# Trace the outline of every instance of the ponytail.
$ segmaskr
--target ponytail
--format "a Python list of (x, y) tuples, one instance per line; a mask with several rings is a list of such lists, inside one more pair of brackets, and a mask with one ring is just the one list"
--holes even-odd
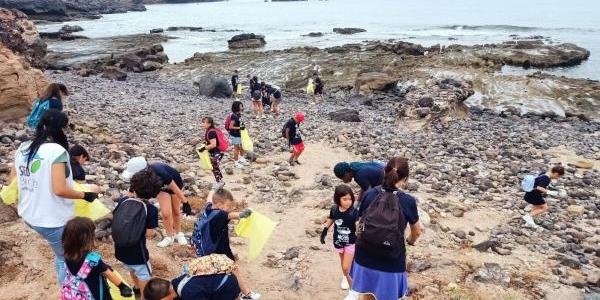
[(397, 183), (402, 180), (409, 176), (409, 170), (408, 159), (401, 157), (394, 157), (389, 161), (384, 169), (383, 187), (387, 189), (394, 189)]

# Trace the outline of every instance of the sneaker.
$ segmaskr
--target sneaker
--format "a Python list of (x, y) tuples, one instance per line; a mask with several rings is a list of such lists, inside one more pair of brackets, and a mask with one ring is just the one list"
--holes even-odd
[(526, 223), (528, 225), (534, 224), (535, 226), (535, 223), (532, 217), (528, 214), (527, 214), (523, 216), (522, 217), (522, 218)]
[(251, 165), (250, 164), (250, 163), (246, 158), (242, 157), (240, 157), (238, 161), (240, 163), (245, 166)]
[(288, 162), (290, 166), (294, 166), (295, 162), (296, 161), (290, 160), (288, 160)]
[(223, 182), (215, 182), (213, 185), (212, 189), (215, 191), (219, 191), (220, 190), (224, 187), (225, 183)]
[(344, 275), (342, 278), (341, 285), (341, 289), (344, 290), (348, 290), (349, 288), (349, 284), (346, 277)]
[(243, 169), (244, 167), (245, 166), (238, 161), (236, 161), (234, 165), (235, 167), (235, 168), (239, 169)]
[(157, 243), (157, 247), (164, 248), (172, 245), (174, 241), (174, 238), (172, 237), (164, 237), (164, 238), (161, 242)]
[(261, 294), (252, 291), (247, 294), (243, 294), (241, 298), (242, 299), (259, 299), (261, 298)]
[(298, 165), (302, 165), (301, 164), (298, 160), (295, 160), (294, 163)]
[(179, 232), (175, 237), (175, 239), (179, 245), (180, 245), (184, 246), (188, 244), (187, 240), (183, 232)]
[(355, 291), (351, 290), (349, 290), (348, 295), (343, 299), (346, 300), (358, 300), (359, 298), (359, 293)]

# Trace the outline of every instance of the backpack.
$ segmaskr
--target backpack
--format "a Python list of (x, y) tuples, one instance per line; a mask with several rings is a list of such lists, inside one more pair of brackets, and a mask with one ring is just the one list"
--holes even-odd
[(42, 115), (45, 111), (49, 109), (50, 104), (50, 100), (45, 100), (43, 101), (38, 98), (37, 97), (32, 107), (32, 110), (30, 114), (27, 119), (27, 123), (29, 127), (35, 129), (38, 125), (40, 121)]
[(523, 191), (528, 192), (530, 192), (534, 190), (534, 188), (536, 176), (532, 175), (526, 175), (523, 179), (521, 183), (521, 187)]
[(206, 139), (208, 139), (208, 133), (212, 130), (214, 130), (216, 132), (217, 138), (217, 149), (221, 152), (225, 152), (227, 151), (229, 146), (229, 142), (224, 136), (223, 132), (220, 130), (215, 128), (208, 131), (207, 132), (205, 138)]
[(204, 256), (209, 255), (215, 252), (219, 241), (222, 237), (218, 237), (217, 241), (215, 243), (213, 240), (210, 233), (211, 231), (211, 222), (218, 214), (218, 210), (212, 210), (208, 215), (204, 209), (201, 217), (196, 221), (192, 235), (191, 242), (194, 247), (196, 251), (196, 255), (200, 257)]
[(228, 114), (225, 119), (224, 124), (224, 128), (228, 131), (230, 131), (231, 119), (233, 112), (232, 112)]
[(129, 247), (138, 245), (142, 237), (144, 236), (146, 228), (147, 208), (145, 203), (141, 200), (132, 198), (129, 198), (122, 201), (114, 212), (113, 214), (112, 231), (112, 237), (116, 247)]
[[(85, 281), (88, 276), (94, 267), (97, 266), (101, 257), (97, 252), (89, 252), (86, 256), (84, 261), (76, 275), (72, 274), (65, 262), (66, 276), (61, 284), (60, 295), (60, 300), (94, 300), (91, 290)], [(103, 280), (100, 280), (100, 299), (95, 299), (98, 300), (103, 299)]]
[(399, 203), (398, 192), (392, 192), (384, 191), (381, 186), (376, 187), (379, 194), (366, 211), (360, 221), (359, 226), (361, 232), (357, 239), (357, 245), (372, 255), (388, 258), (396, 258), (400, 255), (405, 252), (404, 233), (406, 226), (406, 221)]

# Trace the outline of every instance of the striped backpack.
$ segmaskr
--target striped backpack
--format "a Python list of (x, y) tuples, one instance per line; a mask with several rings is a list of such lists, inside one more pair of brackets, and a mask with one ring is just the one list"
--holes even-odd
[[(101, 257), (97, 252), (89, 252), (87, 255), (77, 274), (73, 275), (65, 263), (65, 268), (67, 272), (67, 275), (62, 283), (60, 291), (60, 300), (94, 300), (94, 298), (89, 287), (86, 283), (85, 280), (95, 266), (97, 266)], [(103, 280), (100, 280), (100, 299), (95, 300), (103, 300)]]

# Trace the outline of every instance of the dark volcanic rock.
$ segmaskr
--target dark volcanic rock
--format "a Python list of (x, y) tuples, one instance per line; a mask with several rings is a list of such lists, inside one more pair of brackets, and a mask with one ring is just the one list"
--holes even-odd
[(118, 81), (125, 81), (127, 77), (127, 73), (126, 73), (119, 69), (115, 67), (106, 67), (101, 77), (104, 78), (111, 80)]
[(152, 29), (151, 28), (150, 33), (163, 33), (164, 31), (164, 29), (160, 28), (154, 28), (156, 29)]
[(358, 75), (355, 81), (354, 87), (355, 91), (362, 94), (367, 93), (374, 91), (384, 91), (392, 89), (397, 86), (398, 80), (386, 73), (378, 72), (366, 72)]
[(81, 26), (75, 25), (64, 25), (60, 30), (60, 32), (67, 33), (79, 32), (84, 30)]
[(134, 10), (139, 11), (146, 8), (138, 1), (93, 0), (88, 0), (84, 1), (78, 0), (0, 0), (0, 7), (17, 9), (25, 13), (35, 19), (40, 19), (56, 21), (63, 21), (73, 19), (79, 17), (90, 17), (94, 18), (101, 14), (119, 13), (123, 13), (129, 10)]
[(330, 119), (336, 122), (361, 122), (360, 115), (359, 117), (359, 112), (353, 109), (344, 109), (332, 112), (328, 114)]
[(229, 82), (226, 78), (220, 78), (213, 76), (202, 76), (194, 81), (194, 86), (198, 88), (200, 95), (219, 98), (229, 98), (232, 96), (233, 92), (232, 88)]
[(335, 28), (334, 27), (333, 32), (340, 34), (344, 34), (347, 35), (359, 33), (366, 32), (366, 30), (361, 28)]
[(322, 37), (324, 34), (321, 32), (311, 32), (302, 36), (315, 37)]
[(267, 44), (263, 35), (258, 35), (251, 33), (249, 34), (243, 34), (237, 35), (228, 40), (229, 49), (235, 49), (256, 48), (260, 48)]

